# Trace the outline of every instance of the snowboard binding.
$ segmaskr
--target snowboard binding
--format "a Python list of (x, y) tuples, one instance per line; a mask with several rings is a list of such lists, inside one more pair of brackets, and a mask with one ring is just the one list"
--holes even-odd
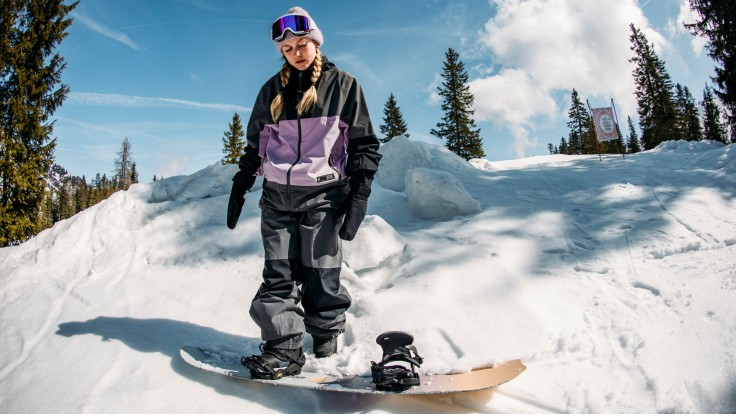
[[(416, 347), (411, 345), (414, 339), (413, 336), (407, 333), (398, 331), (391, 331), (380, 334), (375, 341), (382, 347), (383, 353), (382, 360), (378, 363), (372, 361), (371, 371), (373, 380), (377, 390), (388, 391), (403, 391), (415, 386), (420, 386), (420, 378), (415, 368), (420, 366), (423, 362), (423, 358), (419, 356)], [(409, 363), (411, 370), (404, 365), (395, 363), (400, 362)]]
[(264, 347), (265, 343), (260, 345), (261, 354), (241, 358), (241, 364), (249, 369), (252, 377), (260, 379), (276, 380), (286, 376), (292, 376), (300, 374), (302, 368), (306, 361), (305, 355), (302, 353), (302, 349), (290, 350)]

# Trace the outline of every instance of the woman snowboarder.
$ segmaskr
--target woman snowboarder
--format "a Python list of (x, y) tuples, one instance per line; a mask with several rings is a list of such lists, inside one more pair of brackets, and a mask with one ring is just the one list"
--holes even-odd
[(255, 378), (274, 378), (299, 374), (305, 362), (302, 346), (305, 332), (312, 336), (314, 357), (324, 358), (337, 352), (337, 336), (345, 331), (345, 315), (352, 299), (339, 280), (342, 262), (341, 240), (353, 240), (365, 215), (372, 182), (380, 161), (379, 142), (374, 132), (360, 84), (352, 75), (338, 68), (322, 54), (323, 34), (309, 15), (303, 8), (295, 7), (274, 21), (270, 36), (285, 60), (281, 70), (263, 85), (254, 104), (247, 130), (247, 147), (239, 162), (240, 171), (234, 176), (227, 217), (228, 228), (235, 229), (244, 201), (244, 195), (253, 185), (257, 174), (264, 176), (261, 201), (261, 230), (265, 254), (263, 281), (251, 304), (250, 315), (261, 329), (261, 353), (241, 359)]

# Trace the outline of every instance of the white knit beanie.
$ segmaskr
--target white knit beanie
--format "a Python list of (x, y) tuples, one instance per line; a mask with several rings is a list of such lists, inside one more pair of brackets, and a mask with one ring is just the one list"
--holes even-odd
[[(305, 35), (299, 36), (302, 37), (311, 39), (317, 42), (321, 47), (323, 44), (323, 36), (321, 30), (317, 26), (315, 22), (308, 13), (307, 11), (300, 7), (291, 7), (285, 15), (296, 15), (305, 16), (310, 19), (310, 27), (313, 29)], [(277, 51), (281, 54), (281, 47), (287, 39), (298, 36), (287, 30), (284, 37), (281, 41), (274, 41)]]

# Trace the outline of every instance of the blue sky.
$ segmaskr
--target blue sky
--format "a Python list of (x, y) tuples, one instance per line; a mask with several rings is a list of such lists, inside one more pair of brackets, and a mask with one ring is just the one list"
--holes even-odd
[(124, 137), (129, 138), (142, 183), (157, 177), (193, 173), (222, 159), (222, 136), (236, 111), (246, 122), (260, 86), (281, 67), (281, 59), (267, 33), (271, 22), (292, 6), (300, 5), (310, 13), (324, 34), (323, 53), (340, 67), (357, 76), (363, 87), (376, 131), (382, 122), (384, 103), (393, 91), (409, 128), (411, 138), (442, 144), (428, 133), (442, 117), (437, 91), (445, 53), (450, 47), (458, 51), (470, 77), (471, 90), (475, 93), (476, 124), (480, 127), (487, 159), (492, 161), (547, 154), (546, 145), (567, 135), (567, 114), (572, 87), (594, 107), (607, 105), (613, 97), (623, 125), (628, 114), (636, 121), (627, 26), (632, 22), (643, 30), (658, 51), (674, 81), (689, 87), (696, 100), (701, 100), (703, 88), (713, 74), (713, 62), (707, 57), (702, 39), (693, 38), (678, 22), (690, 19), (686, 0), (467, 0), (279, 1), (221, 0), (82, 0), (74, 12), (75, 20), (59, 50), (68, 62), (62, 78), (72, 91), (55, 115), (56, 161), (72, 174), (91, 178), (97, 173), (110, 173)]

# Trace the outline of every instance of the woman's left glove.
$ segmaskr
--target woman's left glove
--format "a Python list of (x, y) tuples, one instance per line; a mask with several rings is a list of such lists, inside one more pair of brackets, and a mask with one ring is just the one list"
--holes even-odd
[(255, 182), (256, 178), (254, 175), (250, 175), (241, 170), (232, 179), (233, 183), (228, 204), (227, 213), (227, 224), (228, 228), (233, 229), (235, 228), (242, 210), (245, 201), (244, 196), (247, 191), (249, 191)]
[(371, 190), (368, 186), (361, 185), (356, 189), (351, 191), (340, 209), (340, 211), (345, 213), (344, 221), (339, 233), (340, 238), (347, 241), (353, 240), (366, 214), (368, 197), (370, 196)]

